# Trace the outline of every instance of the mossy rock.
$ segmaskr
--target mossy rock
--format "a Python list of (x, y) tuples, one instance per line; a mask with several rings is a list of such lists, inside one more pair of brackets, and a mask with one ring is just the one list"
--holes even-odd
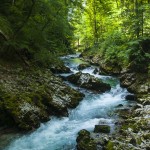
[(97, 133), (110, 133), (110, 126), (106, 125), (95, 125), (94, 132)]
[(107, 146), (106, 144), (105, 150), (115, 150), (114, 147), (114, 143), (112, 141), (108, 141)]
[(12, 69), (2, 68), (3, 74), (0, 74), (2, 81), (0, 84), (0, 119), (1, 125), (8, 125), (15, 126), (23, 130), (31, 130), (35, 128), (39, 127), (40, 123), (43, 122), (48, 121), (51, 115), (62, 116), (68, 116), (68, 108), (72, 108), (76, 107), (85, 95), (75, 90), (63, 83), (61, 79), (55, 76), (48, 70), (43, 70), (38, 68), (34, 70), (25, 70), (22, 68), (21, 70), (10, 68)]
[(77, 141), (76, 139), (77, 143), (77, 150), (96, 150), (97, 148), (95, 141), (90, 137), (90, 132), (88, 132), (88, 131), (84, 129), (82, 130), (78, 133)]
[(84, 129), (82, 131), (81, 129), (78, 133), (78, 136), (76, 141), (78, 142), (85, 136), (91, 137), (90, 136), (90, 132)]
[(86, 64), (80, 64), (78, 67), (79, 70), (82, 70), (87, 68), (91, 66), (92, 65)]

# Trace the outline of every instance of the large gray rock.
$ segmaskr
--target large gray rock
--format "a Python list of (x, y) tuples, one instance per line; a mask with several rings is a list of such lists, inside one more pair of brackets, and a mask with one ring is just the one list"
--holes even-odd
[(123, 87), (127, 88), (128, 91), (135, 94), (148, 94), (150, 91), (150, 79), (148, 75), (147, 74), (133, 73), (127, 72), (123, 74), (120, 78), (120, 85)]
[(0, 75), (1, 80), (0, 83), (0, 125), (16, 126), (20, 129), (25, 130), (31, 130), (40, 126), (40, 123), (49, 120), (51, 115), (62, 116), (68, 116), (68, 108), (73, 108), (77, 106), (84, 96), (85, 95), (71, 88), (65, 84), (63, 82), (61, 79), (55, 76), (49, 71), (44, 71), (36, 70), (38, 71), (24, 70), (8, 70), (2, 69), (2, 73)]
[(135, 73), (127, 73), (123, 74), (120, 78), (120, 82), (122, 83), (120, 83), (122, 87), (125, 87), (126, 88), (130, 86), (136, 81), (136, 77)]
[(87, 73), (83, 73), (79, 72), (78, 73), (71, 75), (67, 77), (67, 80), (75, 84), (80, 86), (80, 87), (95, 91), (99, 92), (103, 92), (102, 93), (110, 90), (111, 88), (111, 86), (109, 84), (101, 82), (103, 81)]

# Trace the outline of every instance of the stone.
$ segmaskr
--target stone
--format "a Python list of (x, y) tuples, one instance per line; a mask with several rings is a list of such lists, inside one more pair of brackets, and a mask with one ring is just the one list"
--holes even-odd
[(70, 68), (67, 67), (63, 64), (59, 65), (54, 66), (54, 65), (50, 67), (50, 70), (54, 73), (71, 73), (71, 72)]
[(136, 81), (136, 77), (135, 73), (127, 73), (123, 74), (120, 78), (120, 83), (121, 87), (125, 87), (126, 88), (130, 86)]
[(136, 146), (136, 140), (133, 136), (130, 141), (131, 144), (135, 146)]
[(8, 70), (6, 71), (1, 68), (3, 70), (3, 74), (0, 74), (1, 81), (0, 84), (0, 125), (15, 126), (22, 130), (32, 130), (39, 127), (41, 122), (49, 121), (50, 117), (54, 115), (59, 117), (62, 116), (68, 116), (68, 108), (75, 108), (83, 98), (85, 95), (73, 89), (67, 85), (59, 78), (55, 76), (48, 70), (43, 71), (39, 70), (20, 70), (18, 74), (17, 69)]
[(95, 68), (93, 72), (95, 74), (99, 73), (99, 69), (97, 68)]
[(134, 110), (135, 109), (143, 108), (143, 105), (139, 104), (137, 104), (134, 106)]
[(110, 133), (110, 126), (106, 125), (95, 125), (94, 132), (97, 133)]
[(91, 66), (88, 64), (80, 64), (78, 67), (79, 70), (82, 70), (87, 68)]
[(127, 119), (129, 117), (131, 110), (128, 108), (122, 108), (124, 109), (120, 109), (116, 110), (116, 112), (119, 116), (120, 117), (124, 119)]
[(134, 95), (128, 94), (130, 95), (128, 95), (124, 98), (127, 100), (136, 101), (137, 99), (138, 98)]
[(97, 147), (95, 142), (90, 136), (90, 132), (86, 131), (88, 130), (82, 129), (84, 130), (79, 131), (78, 136), (76, 140), (77, 142), (77, 147), (76, 145), (77, 150), (97, 150)]
[(82, 138), (86, 136), (90, 137), (90, 132), (84, 129), (83, 129), (78, 132), (78, 136), (76, 141), (79, 142)]
[(94, 91), (100, 92), (102, 93), (110, 90), (111, 88), (111, 86), (109, 84), (101, 82), (103, 81), (87, 73), (83, 73), (79, 72), (78, 73), (71, 75), (67, 77), (67, 80), (83, 88), (84, 88)]
[(119, 107), (123, 107), (123, 104), (118, 104), (116, 107), (118, 108)]

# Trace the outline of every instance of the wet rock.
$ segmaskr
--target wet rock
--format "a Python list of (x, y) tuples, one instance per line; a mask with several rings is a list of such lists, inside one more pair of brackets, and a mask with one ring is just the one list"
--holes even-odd
[(148, 94), (150, 91), (150, 82), (149, 78), (147, 74), (133, 73), (126, 72), (128, 73), (124, 73), (120, 78), (120, 83), (122, 88), (123, 87), (127, 88), (127, 89), (130, 93), (139, 94)]
[(78, 150), (97, 150), (97, 148), (96, 144), (92, 138), (90, 136), (90, 132), (88, 132), (88, 131), (84, 129), (82, 130), (78, 133), (78, 136), (76, 140), (77, 142), (77, 147), (76, 145), (77, 149)]
[(97, 68), (95, 68), (93, 72), (95, 74), (99, 73), (99, 69)]
[(144, 105), (150, 105), (150, 93), (146, 94), (137, 94), (137, 100), (138, 102), (143, 104)]
[(147, 94), (150, 92), (150, 88), (149, 84), (150, 86), (150, 81), (148, 81), (145, 83), (141, 83), (140, 79), (137, 79), (139, 80), (127, 88), (129, 92), (131, 92), (137, 94)]
[(70, 73), (71, 72), (70, 68), (67, 67), (63, 64), (60, 65), (52, 66), (51, 65), (50, 70), (54, 73)]
[(124, 109), (120, 109), (116, 110), (116, 112), (119, 116), (121, 118), (126, 119), (130, 116), (131, 110), (132, 109), (126, 108), (122, 108)]
[(116, 106), (116, 108), (121, 107), (123, 107), (123, 104), (120, 104)]
[(80, 64), (78, 67), (79, 70), (82, 70), (87, 68), (91, 66), (88, 64)]
[(110, 126), (106, 125), (95, 125), (94, 132), (97, 133), (110, 133)]
[(76, 141), (79, 142), (84, 136), (88, 136), (89, 137), (90, 136), (90, 132), (84, 129), (83, 129), (78, 132), (78, 136)]
[(124, 98), (127, 100), (136, 101), (137, 99), (138, 98), (134, 95), (130, 95), (132, 94), (128, 95)]
[(145, 100), (143, 103), (143, 105), (150, 105), (150, 100)]
[(80, 86), (80, 87), (95, 91), (100, 92), (105, 92), (110, 90), (111, 88), (111, 86), (109, 84), (101, 82), (103, 81), (87, 73), (83, 73), (79, 72), (78, 73), (71, 75), (67, 77), (68, 81), (69, 81), (75, 84)]
[(22, 130), (31, 130), (39, 127), (41, 122), (49, 121), (51, 115), (62, 116), (68, 116), (68, 108), (72, 108), (76, 107), (85, 95), (71, 88), (65, 84), (63, 82), (61, 79), (53, 75), (49, 70), (45, 71), (38, 70), (38, 71), (25, 70), (19, 71), (19, 73), (14, 70), (9, 70), (7, 71), (3, 70), (3, 74), (0, 74), (1, 81), (0, 84), (0, 125), (15, 126)]
[(130, 143), (135, 146), (136, 146), (136, 139), (133, 137), (132, 137), (129, 143)]
[(136, 77), (135, 73), (127, 73), (123, 74), (120, 78), (120, 83), (121, 87), (125, 87), (126, 88), (130, 86), (136, 81)]
[(134, 109), (143, 108), (143, 105), (139, 104), (136, 104), (134, 107)]

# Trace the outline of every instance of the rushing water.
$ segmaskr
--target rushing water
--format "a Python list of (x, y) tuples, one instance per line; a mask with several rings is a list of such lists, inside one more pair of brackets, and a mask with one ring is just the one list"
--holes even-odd
[[(85, 98), (81, 101), (78, 107), (72, 110), (69, 110), (69, 117), (58, 118), (54, 117), (48, 122), (40, 125), (42, 126), (34, 132), (26, 135), (21, 136), (13, 140), (4, 150), (75, 150), (76, 141), (77, 133), (82, 129), (86, 129), (92, 131), (95, 125), (102, 123), (107, 124), (111, 126), (111, 130), (113, 133), (114, 124), (115, 120), (115, 116), (111, 115), (113, 109), (119, 104), (128, 105), (124, 98), (127, 93), (127, 91), (119, 86), (119, 82), (117, 78), (109, 76), (102, 76), (97, 74), (93, 74), (94, 68), (96, 67), (92, 66), (88, 68), (83, 70), (82, 72), (91, 74), (99, 78), (103, 79), (104, 82), (110, 83), (112, 87), (111, 91), (101, 94), (96, 94), (88, 90), (82, 89), (67, 82), (66, 83), (74, 88), (79, 90), (85, 94)], [(74, 73), (78, 72), (77, 68), (80, 63), (86, 63), (78, 58), (78, 55), (70, 55), (62, 58), (65, 63), (72, 71)], [(66, 76), (70, 74), (60, 74)]]

